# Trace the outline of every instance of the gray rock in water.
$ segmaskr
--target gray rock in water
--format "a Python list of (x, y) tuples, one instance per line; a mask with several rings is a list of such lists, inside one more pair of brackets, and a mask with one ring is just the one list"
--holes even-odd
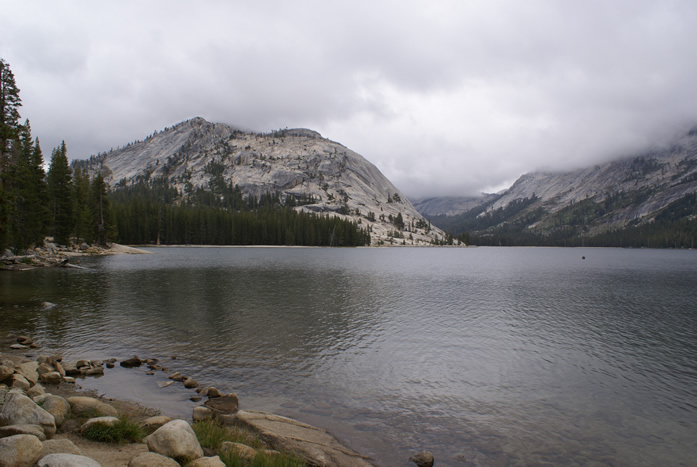
[(224, 396), (211, 399), (207, 400), (204, 405), (210, 408), (219, 413), (228, 414), (233, 414), (237, 412), (239, 404), (238, 398), (236, 394), (231, 393)]
[(62, 379), (60, 373), (56, 371), (51, 371), (41, 375), (41, 382), (45, 384), (58, 384), (60, 383)]
[(366, 467), (371, 466), (367, 458), (342, 445), (332, 436), (325, 431), (298, 421), (268, 413), (252, 411), (239, 411), (236, 416), (237, 422), (251, 429), (256, 432), (275, 449), (282, 451), (290, 451), (296, 453), (312, 465), (331, 465), (339, 467)]
[(409, 458), (409, 460), (415, 463), (419, 467), (432, 467), (434, 464), (434, 456), (428, 451), (422, 451)]
[(52, 437), (56, 431), (55, 419), (51, 414), (36, 404), (28, 397), (24, 395), (15, 393), (10, 393), (7, 397), (0, 411), (0, 425), (29, 424), (40, 425), (48, 438)]
[(198, 382), (194, 379), (190, 377), (186, 379), (185, 379), (183, 383), (185, 387), (190, 389), (198, 387)]
[(203, 451), (193, 430), (187, 422), (183, 420), (172, 420), (159, 428), (144, 439), (148, 447), (149, 451), (153, 452), (176, 459), (196, 459), (203, 456)]
[(143, 362), (142, 363), (141, 359), (136, 356), (127, 359), (120, 362), (120, 366), (124, 367), (125, 368), (130, 368), (137, 367), (141, 366)]
[(36, 436), (24, 434), (20, 434), (0, 439), (0, 467), (32, 467), (40, 458), (42, 450), (42, 443)]
[(41, 459), (37, 464), (37, 467), (101, 467), (101, 464), (94, 460), (88, 457), (80, 455), (61, 453), (51, 454)]

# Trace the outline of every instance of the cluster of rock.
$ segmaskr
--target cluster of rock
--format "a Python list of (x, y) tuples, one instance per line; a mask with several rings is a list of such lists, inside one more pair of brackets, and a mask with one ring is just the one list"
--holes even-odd
[(90, 245), (84, 242), (67, 246), (58, 245), (53, 242), (51, 237), (46, 237), (42, 246), (31, 248), (25, 251), (14, 253), (10, 250), (0, 251), (0, 269), (11, 270), (25, 270), (40, 267), (59, 267), (79, 269), (85, 268), (70, 262), (71, 258), (83, 256), (94, 256), (120, 254), (140, 254), (148, 252), (139, 249), (127, 247), (118, 244), (110, 243), (104, 246)]
[[(64, 398), (45, 389), (63, 383), (75, 384), (75, 377), (102, 376), (107, 368), (114, 368), (118, 360), (110, 359), (105, 361), (81, 359), (68, 363), (59, 355), (40, 355), (35, 359), (0, 357), (0, 467), (73, 465), (78, 466), (98, 466), (97, 461), (84, 456), (69, 439), (52, 439), (58, 430), (84, 432), (94, 425), (112, 425), (119, 422), (117, 409), (108, 403), (92, 397), (78, 396)], [(342, 445), (332, 436), (325, 431), (292, 419), (262, 412), (239, 410), (239, 399), (235, 393), (224, 394), (215, 387), (201, 385), (193, 378), (175, 371), (161, 387), (181, 382), (185, 388), (195, 390), (197, 394), (190, 399), (197, 402), (206, 399), (202, 405), (193, 408), (192, 419), (194, 423), (212, 419), (223, 425), (243, 426), (255, 433), (271, 450), (263, 450), (268, 455), (280, 452), (293, 452), (310, 465), (329, 466), (370, 466), (368, 459)], [(174, 420), (165, 416), (155, 416), (142, 421), (142, 426), (153, 433), (144, 439), (149, 452), (135, 455), (129, 463), (130, 467), (179, 465), (178, 461), (191, 460), (190, 466), (224, 466), (223, 462), (213, 452), (202, 449), (190, 424), (184, 420)], [(120, 362), (120, 366), (128, 369), (146, 365), (151, 375), (155, 371), (169, 371), (156, 359), (142, 359), (135, 356)], [(237, 456), (251, 460), (256, 456), (258, 450), (244, 444), (225, 442), (219, 452), (233, 451)], [(426, 451), (409, 458), (420, 467), (433, 465), (433, 456)], [(17, 343), (10, 346), (16, 350), (30, 349), (38, 347), (28, 336), (17, 336)], [(90, 418), (76, 426), (80, 414), (89, 414)]]

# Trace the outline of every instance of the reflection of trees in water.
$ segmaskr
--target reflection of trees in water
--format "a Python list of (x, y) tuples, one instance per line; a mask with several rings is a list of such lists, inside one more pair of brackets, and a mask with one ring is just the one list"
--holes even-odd
[[(76, 345), (85, 345), (90, 333), (85, 330), (99, 325), (104, 304), (105, 291), (108, 285), (102, 273), (94, 271), (79, 271), (56, 268), (43, 268), (18, 273), (0, 274), (0, 318), (2, 332), (28, 334), (45, 348), (53, 347), (67, 350)], [(46, 302), (56, 306), (42, 306)]]

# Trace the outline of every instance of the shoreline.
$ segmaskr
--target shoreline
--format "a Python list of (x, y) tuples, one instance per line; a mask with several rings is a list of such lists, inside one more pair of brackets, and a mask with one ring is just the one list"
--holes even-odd
[[(233, 394), (221, 395), (214, 387), (199, 385), (196, 381), (177, 372), (172, 373), (156, 359), (141, 359), (134, 357), (125, 360), (87, 361), (96, 371), (90, 374), (90, 370), (76, 376), (74, 363), (65, 363), (59, 355), (47, 356), (42, 354), (41, 347), (34, 345), (19, 349), (19, 342), (27, 337), (9, 335), (1, 340), (0, 363), (7, 367), (10, 361), (14, 363), (15, 374), (0, 380), (0, 394), (4, 394), (3, 402), (11, 392), (21, 392), (29, 396), (40, 394), (50, 394), (69, 400), (75, 396), (93, 398), (117, 408), (119, 413), (140, 424), (163, 413), (163, 409), (133, 397), (123, 397), (101, 394), (99, 390), (79, 385), (93, 378), (97, 379), (123, 376), (127, 374), (139, 378), (145, 377), (144, 373), (132, 371), (138, 367), (147, 365), (150, 370), (147, 375), (155, 373), (167, 374), (167, 384), (158, 383), (158, 387), (165, 390), (170, 387), (180, 394), (190, 395), (188, 406), (189, 416), (182, 417), (182, 412), (165, 414), (167, 420), (184, 420), (190, 425), (207, 420), (212, 420), (225, 426), (244, 427), (266, 448), (288, 453), (304, 461), (308, 465), (365, 466), (374, 465), (368, 457), (359, 454), (342, 444), (326, 431), (289, 418), (262, 412), (238, 410), (237, 396)], [(86, 455), (104, 466), (117, 465), (130, 465), (131, 459), (148, 452), (148, 447), (144, 443), (110, 444), (90, 441), (80, 436), (72, 425), (67, 431), (59, 428), (53, 438), (60, 440), (67, 439)], [(42, 367), (48, 359), (53, 362), (56, 368), (63, 368), (65, 375), (52, 382), (44, 381), (43, 374), (33, 379), (27, 377), (30, 386), (14, 382), (20, 367), (24, 370), (27, 366)], [(0, 426), (8, 424), (2, 421), (3, 407), (0, 403)], [(305, 433), (305, 441), (299, 431)], [(66, 376), (69, 372), (76, 377)], [(298, 438), (289, 442), (290, 437)]]

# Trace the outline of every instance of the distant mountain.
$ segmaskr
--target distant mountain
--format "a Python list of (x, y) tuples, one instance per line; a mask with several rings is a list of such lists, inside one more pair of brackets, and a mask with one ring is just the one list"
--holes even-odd
[(286, 129), (263, 134), (246, 132), (228, 125), (208, 122), (201, 118), (194, 118), (153, 134), (144, 140), (74, 163), (92, 174), (101, 173), (111, 190), (123, 189), (142, 183), (149, 184), (165, 182), (180, 193), (183, 200), (192, 192), (203, 190), (216, 194), (225, 192), (222, 188), (234, 185), (244, 196), (257, 198), (270, 193), (302, 210), (350, 219), (370, 228), (372, 244), (392, 243), (422, 245), (443, 239), (444, 234), (440, 229), (432, 228), (401, 191), (394, 186), (376, 167), (363, 157), (338, 143), (324, 138), (317, 132), (306, 129)]
[(434, 224), (453, 234), (468, 232), (472, 238), (472, 243), (491, 244), (632, 246), (667, 247), (692, 247), (697, 235), (697, 128), (679, 139), (670, 147), (575, 171), (558, 173), (540, 172), (523, 175), (507, 190), (500, 195), (480, 198), (481, 202), (465, 212), (448, 215), (448, 210), (432, 216), (429, 206), (438, 205), (435, 199), (428, 204), (415, 203)]
[(418, 211), (425, 216), (453, 216), (464, 213), (498, 199), (501, 195), (493, 194), (482, 194), (481, 196), (459, 197), (449, 196), (451, 197), (435, 197), (411, 199), (411, 202)]

